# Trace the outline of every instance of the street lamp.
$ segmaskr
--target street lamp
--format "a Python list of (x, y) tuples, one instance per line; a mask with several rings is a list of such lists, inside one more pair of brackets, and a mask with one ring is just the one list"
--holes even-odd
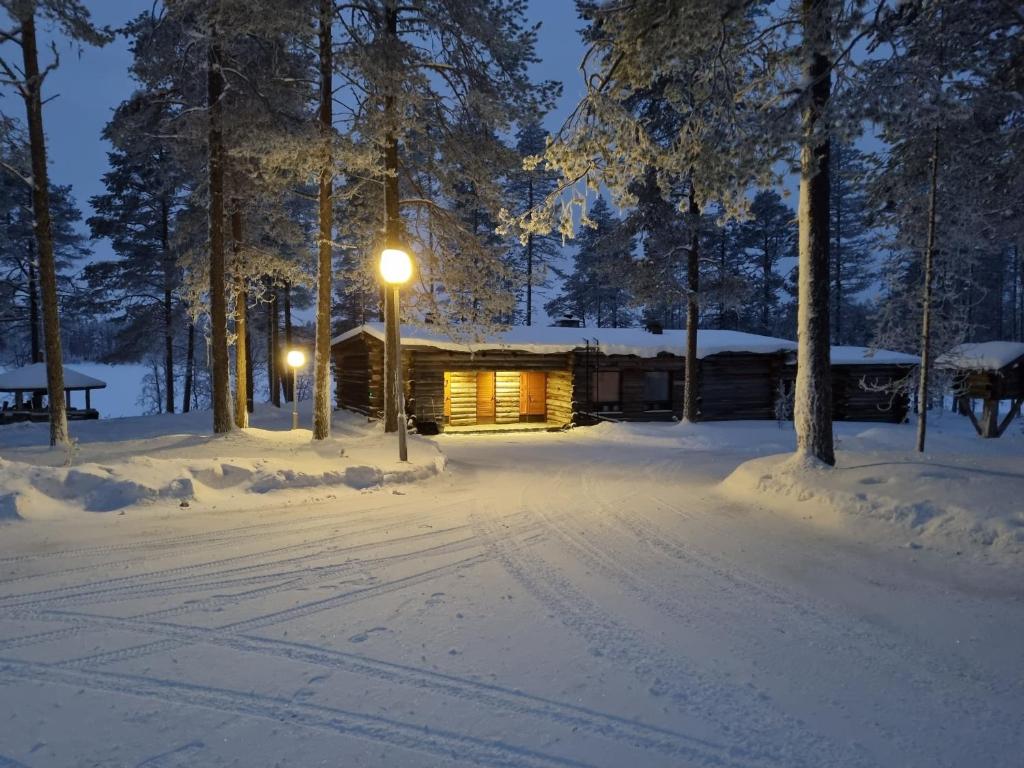
[(300, 367), (304, 366), (306, 360), (305, 355), (301, 350), (294, 349), (287, 352), (286, 359), (287, 365), (291, 367), (293, 380), (292, 385), (292, 429), (298, 429), (297, 389), (297, 372)]
[(404, 392), (401, 371), (401, 356), (399, 290), (412, 276), (413, 268), (412, 259), (406, 251), (399, 248), (391, 247), (384, 249), (381, 254), (379, 267), (382, 280), (388, 284), (393, 292), (393, 312), (386, 314), (385, 319), (389, 327), (385, 329), (386, 338), (393, 341), (395, 347), (393, 375), (398, 406), (397, 410), (399, 447), (399, 459), (404, 462), (408, 460)]

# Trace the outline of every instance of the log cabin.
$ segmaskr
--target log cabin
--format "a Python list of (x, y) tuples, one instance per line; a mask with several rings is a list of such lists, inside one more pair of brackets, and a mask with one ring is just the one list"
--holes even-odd
[[(458, 430), (462, 428), (561, 428), (571, 424), (589, 424), (602, 420), (647, 421), (680, 419), (683, 405), (685, 331), (636, 328), (517, 327), (481, 338), (454, 339), (435, 329), (401, 327), (403, 376), (407, 411), (422, 431)], [(785, 367), (785, 355), (797, 347), (792, 341), (732, 331), (702, 329), (698, 333), (698, 355), (700, 368), (699, 415), (703, 420), (768, 419), (776, 417), (777, 384)], [(384, 386), (384, 329), (381, 323), (368, 323), (337, 336), (332, 343), (338, 406), (376, 417), (382, 415)]]
[[(980, 343), (966, 343), (955, 347), (937, 358), (936, 367), (949, 373), (952, 378), (953, 392), (959, 403), (961, 413), (969, 417), (978, 434), (987, 439), (1001, 436), (1021, 411), (1024, 400), (1024, 342), (992, 341)], [(974, 400), (982, 401), (982, 413), (979, 420), (974, 411)], [(1001, 419), (999, 415), (1000, 403), (1005, 400), (1009, 401), (1009, 407)]]

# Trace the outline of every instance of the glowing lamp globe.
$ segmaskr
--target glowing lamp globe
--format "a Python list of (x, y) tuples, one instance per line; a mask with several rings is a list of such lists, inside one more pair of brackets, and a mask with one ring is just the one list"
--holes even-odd
[(379, 266), (381, 275), (386, 284), (399, 285), (406, 283), (412, 275), (413, 267), (411, 257), (404, 250), (393, 248), (387, 248), (382, 251)]
[(300, 350), (290, 350), (287, 354), (286, 361), (289, 366), (293, 368), (297, 368), (302, 367), (305, 363), (305, 354)]

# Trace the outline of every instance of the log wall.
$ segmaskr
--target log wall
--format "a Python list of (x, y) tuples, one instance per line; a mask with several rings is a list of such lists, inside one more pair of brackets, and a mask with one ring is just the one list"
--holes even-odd
[(573, 421), (572, 389), (573, 385), (573, 372), (568, 370), (548, 372), (546, 379), (546, 420), (559, 425), (567, 425)]
[[(620, 375), (620, 412), (608, 414), (611, 418), (632, 421), (668, 420), (682, 417), (684, 381), (684, 358), (666, 353), (654, 358), (644, 358), (628, 355), (611, 355), (597, 354), (593, 351), (577, 350), (574, 354), (573, 377), (573, 412), (578, 423), (589, 423), (588, 414), (594, 410), (592, 402), (594, 396), (593, 383), (588, 387), (588, 376), (592, 381), (595, 371), (618, 371)], [(646, 371), (668, 371), (670, 375), (670, 388), (671, 406), (669, 410), (647, 411), (645, 396), (645, 375)]]
[(518, 371), (499, 371), (495, 373), (496, 412), (495, 422), (499, 424), (518, 423), (520, 419), (520, 375)]
[(367, 414), (375, 418), (381, 417), (383, 410), (383, 343), (369, 336), (361, 335), (350, 339), (333, 347), (332, 354), (336, 387), (336, 406)]
[[(910, 374), (915, 366), (879, 365), (863, 365), (845, 366), (835, 365), (832, 369), (833, 403), (833, 419), (837, 421), (859, 421), (901, 423), (906, 419), (909, 408), (909, 399), (906, 392), (895, 393), (884, 391), (873, 391), (873, 387), (890, 387)], [(862, 381), (867, 387), (862, 386)]]

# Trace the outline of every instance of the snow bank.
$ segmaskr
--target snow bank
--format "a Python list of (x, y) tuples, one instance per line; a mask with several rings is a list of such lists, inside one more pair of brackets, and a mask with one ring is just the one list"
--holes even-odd
[(333, 438), (314, 444), (309, 430), (282, 430), (289, 414), (263, 406), (253, 419), (280, 429), (254, 428), (216, 437), (204, 431), (211, 419), (208, 413), (108, 420), (74, 426), (79, 442), (72, 451), (69, 467), (67, 454), (45, 448), (45, 425), (23, 424), (0, 430), (0, 520), (58, 518), (85, 512), (124, 512), (152, 508), (165, 511), (177, 508), (220, 509), (246, 507), (265, 494), (278, 493), (280, 503), (299, 503), (338, 491), (363, 490), (426, 479), (443, 471), (447, 460), (433, 442), (410, 435), (408, 464), (397, 461), (397, 439), (361, 417), (338, 413)]
[[(883, 545), (930, 549), (947, 556), (968, 556), (1006, 565), (1024, 565), (1024, 478), (1020, 435), (1012, 436), (1001, 446), (1005, 452), (976, 451), (984, 441), (971, 440), (969, 434), (957, 441), (939, 438), (935, 451), (921, 456), (903, 447), (903, 451), (892, 451), (894, 428), (870, 428), (841, 441), (835, 469), (796, 459), (792, 454), (756, 458), (739, 465), (720, 486), (727, 495), (744, 501), (766, 504), (794, 517), (832, 528), (844, 528)], [(913, 430), (902, 429), (908, 437)]]
[(941, 368), (994, 371), (1003, 368), (1024, 356), (1024, 343), (1004, 341), (989, 341), (991, 342), (961, 344), (937, 358), (936, 365)]

